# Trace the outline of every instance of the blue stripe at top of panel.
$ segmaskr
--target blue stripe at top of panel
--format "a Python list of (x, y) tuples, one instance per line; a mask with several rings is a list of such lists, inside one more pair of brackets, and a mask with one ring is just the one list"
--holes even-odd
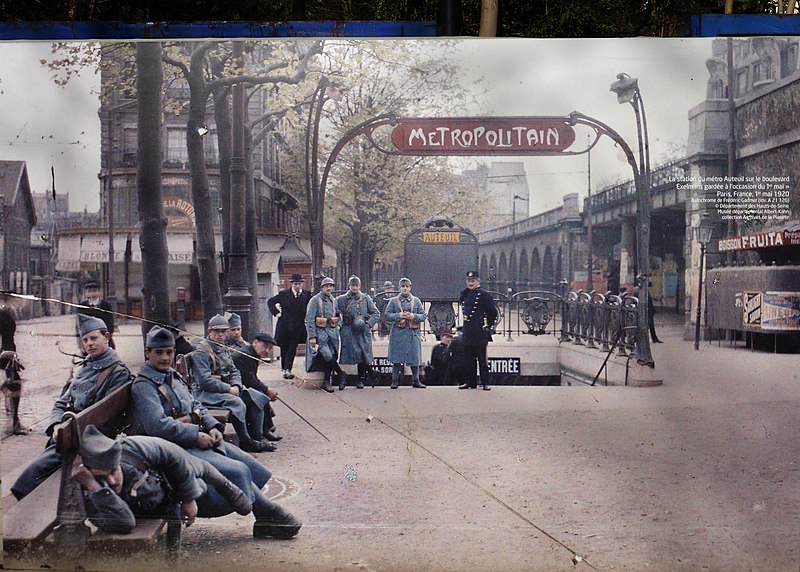
[(436, 36), (436, 23), (428, 21), (308, 21), (292, 21), (273, 23), (245, 22), (161, 22), (139, 23), (107, 22), (0, 22), (0, 40), (77, 40), (100, 39), (181, 39), (204, 38), (292, 38), (315, 37), (429, 37)]
[(767, 14), (706, 14), (691, 17), (690, 36), (695, 37), (714, 37), (719, 36), (800, 35), (800, 15), (791, 15), (783, 16)]

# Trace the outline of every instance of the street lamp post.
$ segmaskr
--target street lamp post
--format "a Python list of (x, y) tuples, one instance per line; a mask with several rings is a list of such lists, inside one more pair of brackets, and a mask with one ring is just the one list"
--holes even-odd
[(650, 273), (649, 257), (651, 194), (650, 181), (649, 142), (644, 106), (637, 80), (624, 73), (620, 73), (610, 87), (610, 91), (615, 92), (619, 104), (630, 103), (634, 111), (636, 118), (639, 153), (639, 162), (637, 202), (637, 260), (638, 274), (641, 278), (639, 291), (637, 345), (638, 362), (653, 364), (648, 331), (649, 308), (648, 299), (650, 294), (647, 285)]
[(514, 257), (516, 267), (513, 272), (512, 276), (512, 288), (516, 292), (518, 275), (519, 263), (516, 245), (516, 202), (519, 200), (527, 203), (529, 199), (515, 194), (512, 200), (512, 248), (511, 253)]
[(700, 243), (700, 259), (698, 283), (698, 289), (695, 332), (694, 349), (699, 351), (699, 344), (701, 323), (702, 307), (702, 294), (705, 254), (707, 245), (711, 239), (713, 228), (709, 221), (709, 213), (703, 213), (697, 226), (693, 228), (694, 239)]

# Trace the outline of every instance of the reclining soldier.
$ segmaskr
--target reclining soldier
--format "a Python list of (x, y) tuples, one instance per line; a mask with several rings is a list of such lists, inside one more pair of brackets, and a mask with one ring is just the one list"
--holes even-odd
[[(135, 528), (137, 518), (179, 516), (189, 527), (199, 517), (223, 516), (235, 511), (244, 516), (254, 508), (246, 495), (206, 462), (192, 456), (176, 445), (159, 438), (141, 436), (123, 437), (113, 441), (90, 424), (81, 437), (80, 453), (83, 463), (74, 468), (71, 477), (81, 485), (84, 491), (89, 519), (101, 530), (113, 533), (128, 534)], [(289, 538), (295, 535), (298, 527), (288, 526), (276, 518), (268, 525), (271, 537)]]
[[(23, 498), (43, 482), (61, 466), (63, 459), (56, 451), (55, 444), (57, 433), (65, 413), (70, 412), (78, 413), (94, 404), (128, 381), (132, 375), (114, 349), (109, 348), (110, 335), (102, 319), (78, 314), (78, 326), (83, 350), (87, 353), (78, 371), (52, 409), (45, 433), (51, 438), (42, 454), (27, 467), (12, 486), (11, 491), (18, 500)], [(109, 435), (117, 435), (121, 419), (117, 419), (102, 428), (103, 432)]]
[(200, 342), (192, 354), (192, 391), (197, 400), (207, 406), (224, 408), (231, 412), (231, 422), (238, 436), (241, 449), (250, 452), (275, 451), (276, 447), (265, 439), (257, 440), (250, 435), (247, 428), (247, 407), (243, 398), (253, 401), (246, 395), (247, 391), (243, 386), (240, 373), (234, 364), (229, 350), (225, 347), (224, 342), (229, 325), (228, 320), (220, 315), (216, 315), (209, 322), (207, 338)]
[(248, 390), (254, 401), (263, 399), (262, 395), (266, 397), (266, 405), (262, 407), (251, 407), (248, 403), (248, 430), (254, 439), (265, 438), (269, 441), (280, 441), (282, 437), (274, 433), (275, 428), (273, 420), (275, 414), (269, 402), (277, 400), (278, 394), (276, 390), (270, 388), (258, 378), (257, 372), (261, 361), (268, 357), (275, 341), (271, 335), (266, 333), (260, 333), (255, 336), (253, 342), (240, 351), (233, 352), (233, 360), (236, 367), (240, 372), (243, 384)]
[[(222, 427), (201, 403), (194, 398), (182, 377), (171, 366), (175, 350), (175, 343), (170, 331), (155, 325), (147, 335), (145, 352), (147, 360), (133, 383), (129, 412), (130, 422), (129, 433), (135, 435), (147, 435), (164, 439), (182, 447), (188, 453), (209, 463), (246, 494), (253, 503), (253, 512), (256, 518), (252, 535), (258, 538), (275, 535), (273, 524), (279, 520), (284, 526), (278, 531), (293, 536), (300, 529), (301, 523), (278, 505), (268, 500), (261, 491), (271, 476), (270, 472), (253, 457), (244, 453), (237, 447), (223, 441)], [(208, 516), (227, 514), (224, 502), (216, 513), (207, 508)]]

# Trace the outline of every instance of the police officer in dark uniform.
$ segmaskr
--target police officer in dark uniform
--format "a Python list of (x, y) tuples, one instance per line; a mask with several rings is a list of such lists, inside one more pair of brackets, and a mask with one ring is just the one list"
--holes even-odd
[(463, 321), (462, 339), (465, 356), (470, 366), (470, 379), (459, 387), (459, 389), (472, 389), (477, 388), (477, 382), (474, 378), (475, 364), (476, 359), (480, 374), (480, 380), (484, 390), (490, 390), (487, 357), (487, 343), (492, 340), (491, 333), (498, 315), (498, 311), (492, 297), (480, 287), (480, 279), (478, 271), (473, 270), (466, 273), (466, 282), (467, 288), (461, 291), (459, 299)]

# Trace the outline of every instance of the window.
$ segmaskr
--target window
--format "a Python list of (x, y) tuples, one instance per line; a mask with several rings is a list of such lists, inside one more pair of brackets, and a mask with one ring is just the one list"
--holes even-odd
[(177, 127), (177, 128), (167, 127), (167, 162), (178, 162), (182, 163), (188, 161), (188, 151), (186, 145), (186, 135), (185, 128)]
[(761, 76), (761, 63), (759, 62), (754, 62), (752, 67), (753, 71), (752, 76), (752, 80), (754, 84), (762, 79)]
[(736, 80), (736, 90), (735, 92), (738, 97), (746, 93), (747, 89), (747, 69), (737, 71)]

